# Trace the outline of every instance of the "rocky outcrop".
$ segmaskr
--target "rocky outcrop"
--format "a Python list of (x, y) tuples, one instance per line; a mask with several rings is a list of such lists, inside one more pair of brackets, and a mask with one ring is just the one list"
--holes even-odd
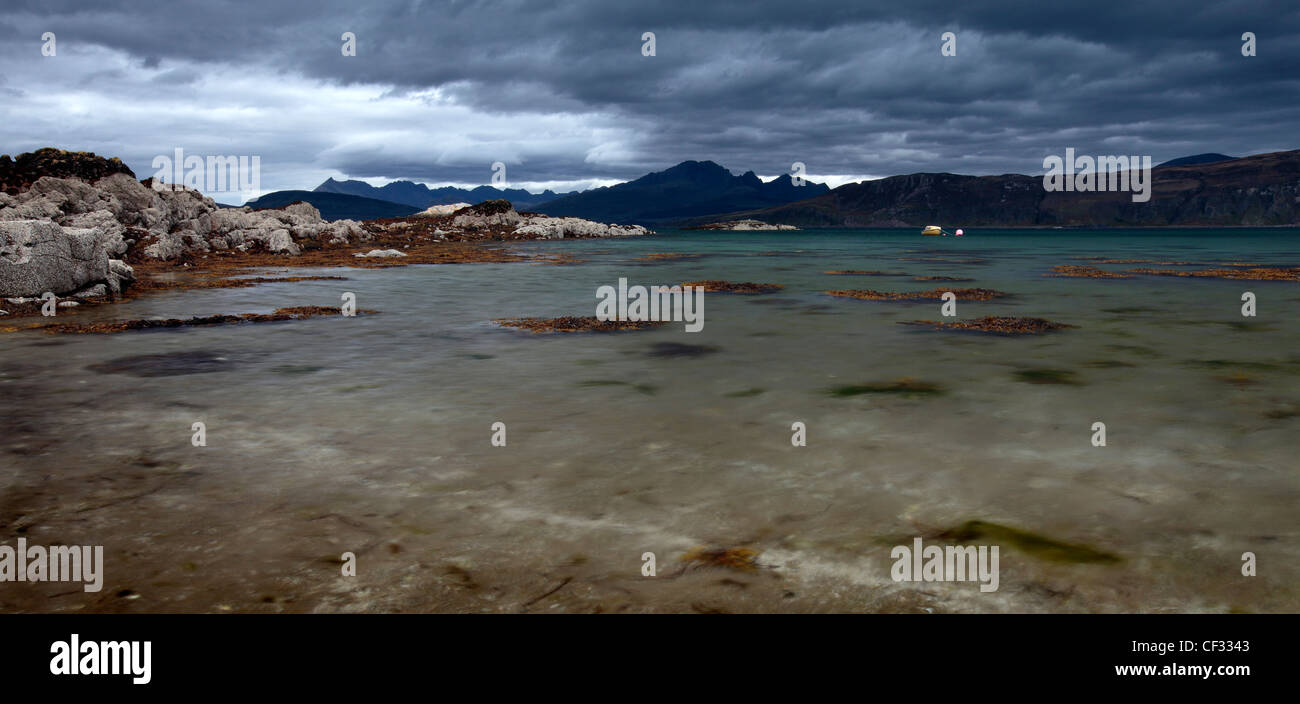
[(509, 201), (503, 200), (491, 200), (454, 212), (451, 222), (452, 227), (468, 229), (489, 229), (499, 227), (508, 227), (512, 228), (522, 223), (524, 219), (513, 207)]
[(11, 298), (39, 297), (46, 293), (102, 296), (120, 293), (123, 283), (134, 278), (130, 267), (119, 261), (111, 265), (102, 234), (94, 229), (64, 227), (47, 220), (18, 220), (0, 222), (0, 293)]
[(366, 231), (355, 221), (324, 222), (315, 208), (302, 202), (281, 209), (254, 211), (248, 208), (219, 208), (215, 202), (195, 191), (181, 188), (157, 190), (124, 174), (115, 174), (90, 185), (77, 180), (48, 177), (39, 178), (28, 190), (16, 196), (0, 196), (0, 221), (44, 219), (66, 227), (96, 230), (104, 240), (105, 248), (112, 257), (120, 257), (130, 251), (135, 259), (175, 260), (191, 254), (230, 249), (299, 253), (297, 241), (305, 239), (340, 242), (366, 239)]
[(522, 224), (515, 228), (515, 233), (541, 239), (584, 238), (632, 236), (644, 235), (650, 233), (646, 228), (635, 225), (626, 225), (604, 224), (578, 218), (561, 217), (531, 216), (526, 218)]
[(352, 256), (360, 258), (398, 258), (408, 256), (404, 253), (395, 249), (373, 249), (368, 252), (362, 253), (356, 253)]
[(418, 253), (430, 243), (639, 235), (649, 232), (643, 227), (608, 225), (575, 218), (554, 218), (516, 211), (508, 200), (494, 200), (440, 214), (436, 209), (414, 216), (362, 223), (352, 220), (325, 221), (316, 206), (298, 201), (276, 209), (224, 208), (197, 191), (148, 179), (140, 182), (122, 162), (89, 154), (46, 149), (0, 161), (0, 278), (0, 298), (30, 298), (52, 293), (60, 297), (114, 297), (135, 277), (131, 264), (160, 261), (190, 264), (213, 255), (242, 253), (294, 257), (308, 250), (337, 249), (345, 258), (353, 246), (382, 238), (378, 248), (357, 257), (403, 259), (409, 255), (393, 245)]
[(701, 230), (750, 231), (766, 231), (797, 230), (798, 228), (791, 225), (771, 224), (752, 219), (743, 219), (734, 221), (710, 223), (705, 225), (684, 228), (684, 229)]
[[(83, 158), (49, 161), (54, 157), (23, 155), (9, 166), (9, 183), (22, 182), (32, 174), (32, 164), (52, 164), (70, 177), (41, 175), (17, 193), (0, 193), (0, 297), (18, 297), (50, 293), (83, 297), (116, 296), (133, 277), (130, 263), (153, 260), (178, 261), (226, 250), (298, 255), (306, 242), (338, 244), (370, 240), (370, 233), (354, 220), (325, 222), (313, 206), (299, 202), (278, 210), (221, 207), (197, 191), (171, 186), (154, 188), (152, 179), (139, 183), (125, 166), (118, 172), (110, 160), (89, 161)], [(91, 182), (79, 179), (84, 174), (93, 175), (112, 172)]]
[(514, 239), (548, 239), (635, 236), (649, 234), (649, 229), (635, 225), (611, 225), (570, 217), (551, 217), (543, 215), (517, 213), (509, 201), (495, 200), (460, 209), (449, 216), (449, 227), (465, 232), (486, 232), (508, 235)]
[(460, 203), (437, 205), (432, 206), (416, 214), (420, 216), (431, 216), (448, 215), (464, 208), (471, 207), (471, 203)]
[(70, 178), (92, 182), (116, 173), (121, 173), (134, 178), (134, 173), (118, 158), (104, 158), (88, 152), (69, 152), (52, 148), (45, 148), (21, 155), (15, 160), (8, 155), (0, 155), (0, 190), (13, 196), (25, 190), (42, 177)]

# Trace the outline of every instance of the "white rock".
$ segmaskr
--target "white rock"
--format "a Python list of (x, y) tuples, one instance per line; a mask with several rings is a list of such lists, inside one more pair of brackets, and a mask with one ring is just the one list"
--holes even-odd
[(407, 257), (407, 255), (399, 250), (391, 249), (381, 250), (377, 248), (365, 253), (355, 253), (353, 257), (366, 258), (373, 258)]
[(474, 229), (488, 227), (495, 225), (502, 226), (516, 226), (523, 222), (524, 218), (511, 208), (502, 212), (486, 215), (482, 214), (470, 213), (459, 215), (453, 218), (452, 225), (458, 228), (465, 228)]
[(111, 276), (102, 232), (92, 229), (65, 228), (47, 220), (25, 220), (21, 221), (0, 221), (0, 294), (19, 297), (39, 296), (46, 292), (63, 293), (75, 291), (97, 283), (107, 283)]
[(65, 227), (97, 231), (109, 256), (121, 256), (136, 239), (145, 257), (172, 261), (189, 253), (200, 254), (234, 247), (248, 252), (258, 248), (291, 255), (300, 253), (297, 240), (312, 239), (340, 243), (371, 240), (371, 235), (354, 220), (324, 222), (315, 206), (301, 202), (282, 208), (254, 212), (248, 208), (219, 208), (215, 202), (196, 191), (182, 187), (151, 188), (124, 174), (115, 174), (90, 185), (74, 179), (42, 177), (23, 193), (0, 200), (0, 221), (47, 220)]
[(463, 208), (470, 207), (470, 203), (455, 203), (449, 204), (432, 206), (421, 212), (416, 214), (416, 216), (428, 216), (445, 215), (453, 213)]
[(644, 235), (650, 233), (645, 227), (636, 226), (607, 225), (579, 218), (535, 216), (528, 218), (525, 223), (514, 230), (515, 234), (551, 239), (557, 239), (566, 237), (600, 237)]

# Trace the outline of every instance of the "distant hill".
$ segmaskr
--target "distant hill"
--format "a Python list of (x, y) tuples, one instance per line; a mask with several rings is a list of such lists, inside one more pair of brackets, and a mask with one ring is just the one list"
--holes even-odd
[(827, 185), (809, 182), (796, 187), (788, 174), (764, 184), (752, 171), (737, 176), (713, 161), (686, 161), (663, 171), (651, 173), (633, 181), (565, 196), (535, 207), (537, 211), (548, 215), (578, 217), (604, 222), (654, 224), (696, 216), (703, 216), (779, 205), (829, 192)]
[(1205, 153), (1196, 155), (1183, 157), (1164, 162), (1158, 165), (1159, 167), (1168, 166), (1179, 166), (1205, 164), (1213, 163), (1230, 160), (1234, 158), (1226, 155), (1215, 153)]
[(304, 201), (316, 207), (321, 213), (323, 219), (328, 220), (352, 219), (359, 220), (400, 217), (408, 216), (423, 209), (404, 204), (338, 193), (320, 192), (297, 190), (288, 190), (269, 193), (244, 204), (254, 209), (265, 208), (280, 208), (295, 202)]
[(338, 181), (330, 177), (313, 190), (319, 193), (338, 193), (404, 204), (423, 210), (431, 206), (464, 202), (475, 203), (499, 199), (509, 200), (517, 210), (528, 210), (538, 205), (568, 194), (558, 194), (548, 189), (537, 195), (523, 189), (500, 189), (489, 186), (482, 186), (471, 189), (451, 187), (433, 188), (409, 181), (396, 181), (378, 188), (357, 180)]
[(918, 227), (934, 223), (951, 227), (986, 226), (1257, 226), (1300, 225), (1300, 149), (1192, 165), (1153, 167), (1150, 202), (1132, 203), (1130, 192), (1046, 192), (1042, 177), (1013, 174), (981, 177), (943, 173), (918, 173), (843, 185), (821, 196), (775, 207), (730, 213), (713, 219), (754, 218), (768, 223), (812, 227), (849, 228), (876, 227)]

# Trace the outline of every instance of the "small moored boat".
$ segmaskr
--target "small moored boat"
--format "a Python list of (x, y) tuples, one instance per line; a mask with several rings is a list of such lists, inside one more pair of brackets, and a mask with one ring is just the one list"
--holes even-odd
[(945, 234), (939, 226), (932, 225), (924, 227), (921, 234), (925, 236), (940, 236)]

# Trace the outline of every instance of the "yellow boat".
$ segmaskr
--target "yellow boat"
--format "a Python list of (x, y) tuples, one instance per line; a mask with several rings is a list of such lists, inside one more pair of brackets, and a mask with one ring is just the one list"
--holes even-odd
[(923, 229), (921, 234), (925, 236), (940, 236), (944, 234), (942, 230), (939, 226), (931, 225), (932, 226), (927, 226)]

